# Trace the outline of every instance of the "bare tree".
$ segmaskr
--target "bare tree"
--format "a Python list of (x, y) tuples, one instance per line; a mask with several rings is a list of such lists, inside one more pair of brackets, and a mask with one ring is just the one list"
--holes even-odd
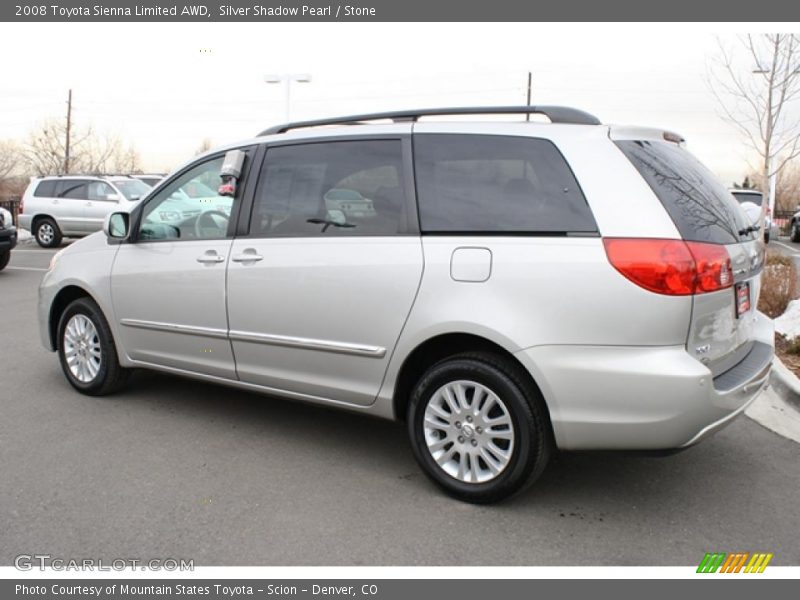
[[(775, 197), (775, 209), (778, 211), (789, 211), (794, 212), (800, 204), (800, 161), (796, 160), (786, 164), (776, 178)], [(758, 189), (762, 191), (767, 189), (763, 179), (763, 173), (755, 170), (748, 175), (749, 181), (753, 183), (753, 189)]]
[(719, 41), (719, 56), (714, 60), (709, 73), (710, 86), (721, 107), (723, 118), (744, 134), (749, 144), (760, 158), (761, 181), (769, 182), (771, 177), (778, 175), (789, 161), (800, 155), (800, 117), (791, 113), (800, 94), (800, 34), (760, 34), (740, 37), (739, 61), (732, 50)]
[[(132, 172), (139, 169), (139, 155), (132, 146), (126, 146), (118, 136), (97, 134), (91, 127), (80, 130), (74, 127), (71, 132), (70, 153), (70, 173), (93, 173)], [(65, 153), (65, 133), (66, 123), (51, 118), (30, 134), (22, 152), (23, 161), (31, 172), (38, 176), (57, 174), (63, 174)]]
[(195, 153), (196, 156), (204, 153), (212, 149), (212, 143), (210, 138), (204, 138), (201, 143), (196, 150)]
[(4, 141), (0, 140), (0, 181), (4, 180), (13, 174), (17, 169), (21, 162), (20, 157), (20, 151), (18, 146), (15, 142), (9, 141)]

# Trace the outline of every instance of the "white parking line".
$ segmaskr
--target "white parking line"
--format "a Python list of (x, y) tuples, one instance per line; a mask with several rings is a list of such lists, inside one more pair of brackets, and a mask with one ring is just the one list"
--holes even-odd
[(49, 269), (45, 268), (24, 267), (20, 267), (10, 266), (11, 267), (6, 267), (7, 270), (14, 270), (35, 271), (46, 271)]
[(800, 254), (797, 249), (784, 243), (777, 241), (772, 242), (774, 243), (781, 246), (785, 248), (794, 254)]

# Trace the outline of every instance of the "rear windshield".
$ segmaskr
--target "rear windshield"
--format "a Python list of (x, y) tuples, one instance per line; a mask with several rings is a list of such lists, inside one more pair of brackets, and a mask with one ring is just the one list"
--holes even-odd
[(743, 192), (733, 191), (732, 193), (735, 199), (741, 204), (748, 202), (761, 206), (763, 202), (763, 195), (759, 192), (760, 193), (747, 192)]
[(650, 141), (616, 141), (617, 145), (645, 179), (659, 199), (675, 224), (683, 239), (691, 241), (725, 244), (731, 244), (754, 239), (754, 234), (748, 230), (748, 224), (742, 211), (733, 197), (711, 172), (686, 150), (670, 142)]

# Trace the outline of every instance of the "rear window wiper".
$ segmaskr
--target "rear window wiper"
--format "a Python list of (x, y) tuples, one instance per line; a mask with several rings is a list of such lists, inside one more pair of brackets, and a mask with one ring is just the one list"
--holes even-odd
[(741, 236), (745, 236), (758, 230), (759, 228), (755, 226), (752, 225), (738, 231), (738, 235)]
[(351, 223), (343, 222), (339, 222), (328, 219), (320, 218), (309, 218), (306, 222), (313, 224), (321, 224), (325, 226), (321, 229), (323, 233), (331, 226), (346, 228), (352, 228), (357, 226)]

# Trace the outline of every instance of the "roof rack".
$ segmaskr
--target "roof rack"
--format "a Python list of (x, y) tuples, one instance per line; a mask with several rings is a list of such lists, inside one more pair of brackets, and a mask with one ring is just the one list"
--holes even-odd
[(559, 106), (526, 106), (472, 107), (440, 108), (376, 113), (288, 123), (269, 128), (261, 132), (259, 136), (279, 134), (295, 129), (315, 127), (329, 125), (355, 125), (378, 120), (391, 120), (396, 123), (401, 122), (417, 122), (421, 117), (434, 116), (443, 116), (495, 114), (542, 114), (549, 118), (552, 123), (561, 123), (591, 125), (598, 125), (602, 123), (596, 117), (586, 112), (574, 108)]

